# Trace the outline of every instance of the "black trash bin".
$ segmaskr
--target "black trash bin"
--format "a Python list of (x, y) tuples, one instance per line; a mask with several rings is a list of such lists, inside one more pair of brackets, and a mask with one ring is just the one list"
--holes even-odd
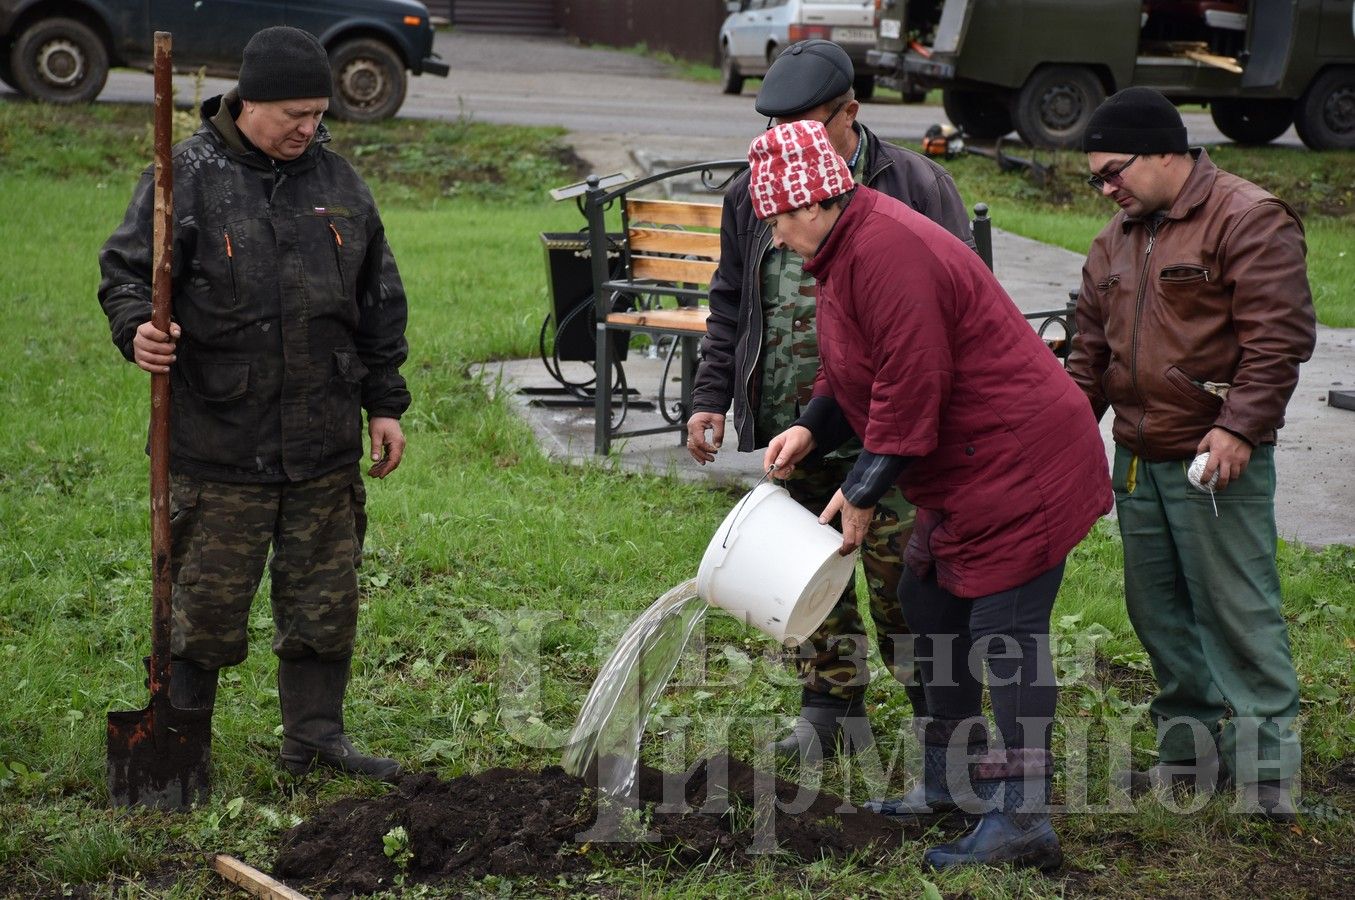
[[(550, 307), (548, 313), (553, 323), (554, 337), (553, 357), (557, 361), (595, 361), (594, 305), (591, 262), (591, 255), (586, 232), (547, 232), (540, 235), (545, 254)], [(623, 360), (627, 357), (628, 335), (624, 332), (613, 332), (612, 358)], [(608, 253), (611, 273), (615, 276), (621, 253), (617, 251)], [(609, 244), (618, 245), (623, 235), (608, 234)]]

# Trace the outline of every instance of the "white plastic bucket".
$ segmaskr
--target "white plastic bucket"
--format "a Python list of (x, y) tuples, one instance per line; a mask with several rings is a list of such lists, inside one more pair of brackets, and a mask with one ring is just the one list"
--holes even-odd
[(839, 556), (843, 536), (836, 529), (818, 522), (817, 517), (793, 500), (786, 489), (766, 482), (754, 488), (728, 514), (708, 544), (698, 572), (697, 591), (701, 598), (755, 627), (781, 643), (793, 646), (801, 643), (820, 626), (854, 575), (856, 555)]

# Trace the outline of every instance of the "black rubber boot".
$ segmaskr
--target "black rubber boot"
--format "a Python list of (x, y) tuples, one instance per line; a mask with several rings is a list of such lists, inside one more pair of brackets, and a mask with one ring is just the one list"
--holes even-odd
[(826, 695), (815, 695), (810, 703), (805, 703), (791, 731), (786, 737), (772, 745), (773, 752), (780, 758), (796, 760), (805, 765), (814, 764), (838, 755), (849, 756), (873, 746), (874, 740), (865, 711), (863, 699), (859, 696), (849, 701)]
[[(959, 839), (927, 850), (924, 855), (924, 864), (933, 871), (963, 866), (1005, 864), (1050, 872), (1061, 866), (1063, 858), (1059, 842), (1049, 817), (1050, 777), (1047, 767), (1010, 764), (1004, 767), (1011, 777), (979, 780), (975, 786), (980, 799), (992, 803), (994, 808), (985, 814), (972, 831)], [(980, 764), (978, 771), (983, 775), (985, 766)]]
[(219, 676), (219, 669), (206, 669), (187, 659), (173, 658), (171, 662), (170, 681), (170, 699), (173, 706), (180, 709), (212, 709), (216, 698)]
[[(948, 814), (961, 810), (979, 812), (980, 806), (972, 786), (974, 765), (987, 751), (987, 731), (969, 720), (930, 720), (921, 728), (923, 749), (921, 781), (901, 798), (868, 801), (863, 806), (866, 810), (893, 817), (913, 819)], [(953, 744), (952, 739), (956, 730), (965, 722), (970, 722), (970, 731), (963, 744)]]
[(284, 767), (295, 776), (304, 775), (317, 765), (384, 781), (393, 780), (401, 774), (401, 767), (392, 759), (363, 754), (356, 750), (344, 732), (343, 701), (350, 672), (351, 658), (327, 662), (311, 656), (295, 660), (279, 659), (278, 682), (284, 733), (281, 756)]

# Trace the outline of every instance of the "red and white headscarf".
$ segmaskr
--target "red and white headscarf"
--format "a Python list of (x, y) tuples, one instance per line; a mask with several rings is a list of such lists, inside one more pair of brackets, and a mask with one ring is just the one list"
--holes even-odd
[(751, 169), (749, 189), (756, 217), (764, 219), (843, 194), (852, 189), (854, 183), (848, 166), (832, 145), (822, 123), (807, 120), (785, 123), (771, 128), (752, 142), (748, 154)]

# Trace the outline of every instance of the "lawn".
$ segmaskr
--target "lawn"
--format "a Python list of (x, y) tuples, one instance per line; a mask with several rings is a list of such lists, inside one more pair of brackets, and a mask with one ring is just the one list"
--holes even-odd
[[(559, 745), (610, 646), (630, 618), (671, 585), (691, 576), (707, 540), (733, 497), (667, 478), (626, 475), (606, 465), (571, 467), (544, 459), (526, 427), (467, 373), (473, 361), (532, 355), (546, 299), (538, 232), (579, 227), (574, 206), (544, 200), (544, 189), (577, 177), (556, 131), (402, 121), (361, 128), (335, 125), (335, 144), (370, 174), (411, 301), (409, 451), (398, 475), (369, 487), (368, 557), (361, 574), (364, 602), (347, 725), (360, 742), (447, 777), (503, 766), (536, 769), (559, 761)], [(0, 352), (9, 365), (0, 387), (10, 438), (0, 444), (0, 685), (0, 893), (10, 896), (193, 897), (228, 895), (202, 854), (224, 850), (267, 870), (280, 833), (338, 798), (378, 794), (383, 787), (327, 775), (294, 782), (277, 769), (278, 723), (266, 599), (261, 595), (250, 623), (251, 656), (225, 676), (214, 724), (214, 789), (210, 804), (185, 814), (115, 811), (105, 805), (103, 728), (106, 711), (140, 707), (150, 590), (146, 527), (146, 378), (114, 350), (96, 300), (98, 247), (121, 218), (136, 173), (149, 155), (144, 108), (100, 107), (65, 112), (6, 102), (0, 105), (0, 298), (7, 316)], [(718, 858), (700, 867), (604, 865), (587, 875), (548, 881), (489, 879), (409, 895), (628, 896), (960, 896), (1349, 895), (1355, 887), (1355, 715), (1351, 659), (1355, 644), (1355, 550), (1283, 546), (1280, 563), (1303, 693), (1304, 787), (1313, 812), (1294, 830), (1229, 817), (1220, 802), (1192, 815), (1174, 815), (1150, 803), (1138, 812), (1069, 814), (1059, 821), (1070, 862), (1056, 878), (993, 870), (923, 877), (918, 846), (904, 845), (879, 867), (852, 859), (792, 865), (774, 856), (737, 870)], [(1056, 613), (1064, 678), (1061, 737), (1074, 760), (1084, 732), (1090, 798), (1105, 798), (1109, 727), (1134, 722), (1136, 761), (1150, 762), (1142, 710), (1151, 682), (1122, 608), (1119, 543), (1112, 528), (1099, 528), (1074, 554)], [(793, 711), (798, 693), (758, 634), (715, 614), (707, 620), (704, 678), (685, 678), (663, 697), (648, 760), (662, 761), (661, 733), (690, 732), (689, 759), (714, 749), (707, 728), (731, 720), (733, 751), (751, 758), (750, 724)], [(908, 719), (907, 701), (881, 676), (867, 695), (886, 763)], [(863, 800), (872, 786), (858, 768), (829, 765), (824, 786)], [(1056, 205), (1010, 198), (1013, 209), (998, 220), (1061, 215)], [(978, 175), (999, 186), (972, 158), (955, 164), (967, 196), (980, 196)], [(907, 779), (895, 769), (889, 787), (899, 791)]]

